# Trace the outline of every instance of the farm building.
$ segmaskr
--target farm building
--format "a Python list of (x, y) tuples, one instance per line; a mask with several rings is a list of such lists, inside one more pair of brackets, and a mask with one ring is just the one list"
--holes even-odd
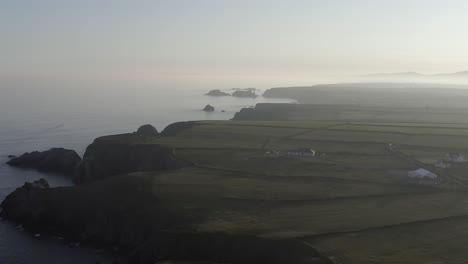
[(423, 168), (421, 168), (414, 171), (408, 171), (408, 176), (409, 178), (413, 178), (424, 179), (424, 178), (431, 179), (435, 179), (439, 176), (438, 175), (434, 173)]
[(453, 162), (465, 162), (467, 161), (464, 156), (463, 154), (457, 153), (448, 153), (446, 159), (447, 160)]
[(287, 151), (287, 155), (289, 156), (302, 157), (315, 157), (316, 153), (316, 151), (312, 149), (304, 148), (302, 149), (300, 149)]
[(265, 155), (270, 156), (280, 156), (281, 152), (280, 154), (280, 151), (276, 150), (270, 150), (266, 152), (265, 151)]
[(457, 167), (464, 164), (462, 163), (464, 163), (468, 162), (468, 160), (465, 159), (464, 154), (458, 153), (448, 153), (444, 158), (438, 161), (435, 165), (437, 167), (442, 168), (446, 168)]

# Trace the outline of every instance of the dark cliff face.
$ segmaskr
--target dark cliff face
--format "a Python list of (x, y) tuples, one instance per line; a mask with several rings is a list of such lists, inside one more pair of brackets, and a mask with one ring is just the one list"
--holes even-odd
[(72, 174), (77, 167), (81, 160), (80, 156), (74, 151), (62, 148), (53, 148), (44, 152), (34, 151), (29, 153), (25, 153), (18, 157), (13, 158), (6, 164), (17, 167), (31, 168), (36, 169), (40, 171), (60, 173), (67, 174)]
[[(13, 220), (17, 222), (24, 223), (31, 226), (35, 225), (37, 215), (43, 210), (43, 205), (41, 201), (37, 199), (45, 189), (46, 191), (49, 187), (48, 183), (45, 179), (41, 179), (32, 183), (25, 183), (22, 187), (18, 188), (13, 192), (7, 196), (5, 200), (1, 203), (2, 211), (0, 214), (0, 216)], [(34, 211), (29, 209), (34, 208)]]
[(73, 187), (51, 188), (38, 182), (26, 184), (9, 195), (1, 204), (3, 218), (22, 224), (24, 228), (33, 232), (43, 232), (60, 235), (71, 241), (86, 241), (110, 246), (115, 245), (132, 248), (144, 242), (151, 234), (159, 229), (167, 229), (177, 225), (182, 218), (173, 214), (171, 210), (163, 208), (157, 197), (152, 194), (150, 179), (146, 177), (128, 176), (117, 176), (111, 179)]
[(131, 172), (140, 171), (152, 171), (176, 169), (187, 165), (187, 163), (178, 159), (175, 154), (174, 150), (168, 147), (154, 144), (130, 144), (125, 142), (109, 141), (98, 138), (90, 145), (87, 148), (82, 161), (78, 167), (73, 177), (74, 183), (81, 183), (94, 180)]
[(60, 235), (71, 241), (78, 241), (92, 243), (98, 246), (118, 247), (123, 255), (128, 255), (130, 263), (147, 264), (165, 260), (188, 261), (205, 261), (209, 263), (223, 263), (246, 264), (262, 263), (275, 264), (322, 264), (329, 263), (310, 247), (299, 241), (291, 240), (271, 240), (250, 236), (215, 233), (200, 233), (192, 226), (198, 220), (187, 209), (177, 208), (161, 199), (152, 192), (153, 184), (151, 177), (131, 175), (123, 175), (104, 180), (72, 187), (56, 188), (48, 188), (47, 182), (43, 180), (33, 183), (27, 183), (8, 196), (2, 204), (2, 217), (24, 225), (26, 230)]
[(276, 120), (288, 120), (290, 111), (297, 106), (294, 104), (277, 104), (263, 103), (259, 103), (253, 108), (244, 108), (239, 111), (235, 115), (232, 120), (263, 120), (267, 121)]

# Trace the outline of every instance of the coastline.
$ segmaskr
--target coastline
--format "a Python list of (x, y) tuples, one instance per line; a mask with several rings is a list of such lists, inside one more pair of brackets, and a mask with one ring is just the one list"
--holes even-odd
[[(3, 125), (0, 131), (0, 153), (1, 157), (0, 174), (3, 184), (0, 189), (7, 195), (25, 182), (32, 182), (44, 176), (52, 186), (66, 186), (71, 184), (70, 179), (57, 174), (43, 173), (30, 169), (18, 169), (6, 165), (7, 156), (13, 154), (17, 155), (34, 150), (44, 150), (54, 147), (64, 147), (76, 150), (81, 157), (84, 153), (86, 147), (96, 137), (108, 134), (118, 134), (130, 132), (139, 125), (145, 122), (156, 124), (159, 129), (179, 120), (216, 119), (228, 119), (232, 117), (235, 109), (239, 109), (246, 106), (253, 101), (249, 99), (234, 99), (226, 100), (216, 97), (216, 105), (222, 105), (226, 112), (206, 114), (198, 108), (205, 103), (212, 103), (212, 98), (202, 95), (203, 89), (188, 92), (182, 91), (176, 91), (168, 93), (163, 92), (160, 98), (168, 102), (177, 102), (185, 98), (196, 99), (193, 104), (184, 106), (163, 104), (158, 105), (158, 98), (155, 105), (150, 108), (132, 109), (132, 112), (124, 115), (111, 115), (105, 112), (99, 113), (91, 119), (86, 109), (79, 109), (79, 112), (72, 114), (73, 108), (66, 108), (60, 113), (54, 113), (45, 119), (32, 115), (22, 114), (16, 115), (14, 120), (5, 115), (1, 116)], [(48, 252), (52, 246), (58, 259), (61, 255), (60, 248), (64, 249), (64, 254), (76, 256), (66, 262), (71, 264), (82, 263), (78, 255), (88, 255), (77, 248), (70, 249), (59, 241), (52, 240), (51, 244), (39, 242), (33, 234), (19, 231), (5, 219), (1, 227), (3, 239), (0, 239), (0, 257), (5, 260), (10, 259), (20, 261), (17, 263), (29, 263), (33, 260), (39, 258), (49, 263), (54, 263), (55, 255), (43, 256), (43, 252)], [(14, 105), (10, 105), (7, 111), (22, 113), (23, 109), (19, 109)], [(54, 109), (59, 106), (49, 104), (42, 107)], [(100, 259), (101, 263), (111, 262), (111, 260)], [(46, 239), (45, 235), (41, 233), (41, 239)], [(129, 114), (138, 118), (128, 118)], [(35, 106), (31, 104), (26, 110)], [(87, 248), (82, 245), (78, 248)], [(76, 253), (70, 253), (69, 249)], [(72, 261), (77, 258), (77, 262)]]

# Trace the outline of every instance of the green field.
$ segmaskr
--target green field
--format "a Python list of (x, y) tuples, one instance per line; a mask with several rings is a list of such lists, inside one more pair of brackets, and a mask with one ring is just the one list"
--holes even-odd
[[(172, 147), (178, 157), (191, 162), (192, 166), (170, 172), (137, 172), (132, 174), (151, 176), (153, 193), (162, 200), (199, 218), (191, 227), (200, 232), (216, 232), (251, 235), (272, 239), (298, 239), (328, 257), (335, 263), (346, 264), (399, 263), (466, 263), (467, 254), (463, 248), (468, 239), (468, 194), (466, 190), (467, 178), (465, 166), (449, 169), (438, 168), (433, 165), (449, 152), (468, 153), (468, 123), (406, 122), (370, 122), (365, 119), (351, 122), (326, 121), (202, 121), (190, 128), (181, 131), (175, 136), (139, 139), (133, 144), (160, 144)], [(270, 150), (293, 150), (298, 148), (311, 148), (317, 151), (316, 158), (305, 158), (265, 155)], [(412, 180), (407, 177), (407, 172), (422, 167), (439, 174), (435, 180)], [(120, 140), (118, 136), (106, 140)], [(389, 143), (396, 147), (390, 148)]]

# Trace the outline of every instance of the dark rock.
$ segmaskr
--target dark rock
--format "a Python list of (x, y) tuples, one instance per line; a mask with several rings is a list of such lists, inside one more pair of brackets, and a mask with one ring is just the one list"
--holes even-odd
[(16, 156), (14, 155), (8, 155), (8, 158), (13, 159), (11, 158), (16, 158)]
[(149, 124), (145, 124), (145, 125), (140, 126), (136, 132), (136, 134), (140, 135), (141, 136), (158, 136), (159, 134), (159, 133), (155, 127)]
[(81, 183), (98, 179), (101, 179), (125, 173), (140, 171), (151, 171), (175, 169), (186, 166), (187, 163), (177, 158), (173, 149), (165, 146), (154, 144), (139, 144), (132, 142), (126, 142), (120, 141), (125, 139), (130, 140), (133, 136), (130, 134), (126, 135), (120, 135), (121, 139), (110, 140), (106, 137), (98, 138), (90, 145), (87, 148), (82, 161), (79, 165), (73, 176), (74, 183)]
[(223, 92), (219, 90), (212, 90), (210, 91), (206, 94), (204, 95), (213, 96), (231, 96), (231, 94)]
[(214, 112), (215, 110), (215, 108), (214, 107), (210, 105), (206, 105), (203, 110), (203, 111), (208, 112)]
[(161, 133), (162, 136), (175, 136), (181, 132), (181, 131), (192, 128), (193, 126), (197, 125), (197, 122), (191, 121), (187, 121), (185, 122), (178, 122), (168, 125)]
[(7, 164), (17, 167), (32, 168), (36, 169), (40, 171), (62, 173), (67, 174), (71, 174), (77, 167), (81, 160), (80, 156), (74, 151), (62, 148), (53, 148), (44, 152), (35, 151), (30, 153), (26, 153), (18, 157), (14, 158), (7, 162)]
[(0, 216), (3, 218), (11, 219), (17, 222), (22, 224), (35, 225), (35, 214), (36, 210), (41, 210), (42, 205), (36, 198), (39, 192), (49, 188), (49, 183), (44, 179), (42, 178), (37, 181), (31, 183), (27, 182), (21, 187), (16, 189), (14, 192), (10, 193), (0, 205), (2, 209)]
[(235, 97), (250, 98), (256, 98), (257, 96), (255, 92), (251, 90), (237, 90), (231, 95)]

